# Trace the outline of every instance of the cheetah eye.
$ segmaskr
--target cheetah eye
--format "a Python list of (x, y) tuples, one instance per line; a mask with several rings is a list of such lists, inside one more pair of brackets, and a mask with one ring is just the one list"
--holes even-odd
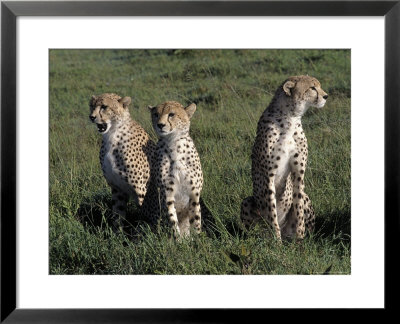
[(312, 87), (311, 88), (311, 89), (317, 91), (317, 90), (314, 86)]
[(105, 110), (106, 108), (107, 110), (107, 106), (103, 105), (102, 104), (101, 109)]
[(175, 113), (169, 113), (168, 117), (169, 116), (170, 117), (174, 117), (175, 115)]

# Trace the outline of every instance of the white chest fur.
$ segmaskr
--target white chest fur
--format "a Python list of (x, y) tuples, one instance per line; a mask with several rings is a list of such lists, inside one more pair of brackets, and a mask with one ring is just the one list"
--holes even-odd
[[(123, 177), (125, 173), (122, 169), (117, 166), (117, 160), (113, 150), (118, 150), (118, 140), (117, 136), (120, 136), (119, 131), (121, 125), (116, 125), (111, 127), (107, 133), (103, 135), (103, 154), (104, 154), (102, 167), (104, 175), (107, 181), (110, 185), (115, 186), (119, 188), (124, 191), (128, 191), (127, 185), (125, 181), (123, 181)], [(122, 175), (119, 173), (122, 172)]]
[(168, 162), (166, 163), (168, 172), (162, 176), (164, 184), (168, 185), (172, 180), (175, 194), (174, 196), (175, 204), (176, 211), (186, 209), (189, 203), (190, 195), (192, 186), (190, 182), (191, 181), (190, 177), (191, 171), (190, 167), (187, 162), (187, 158), (192, 147), (193, 143), (187, 138), (172, 139), (166, 142), (167, 151), (163, 151), (164, 157), (162, 158)]
[(294, 154), (296, 150), (296, 144), (293, 135), (295, 131), (295, 127), (291, 127), (291, 128), (287, 130), (284, 134), (280, 136), (276, 146), (275, 153), (280, 157), (277, 170), (275, 177), (275, 184), (276, 192), (278, 196), (284, 191), (286, 183), (287, 176), (289, 175), (290, 169), (290, 159)]

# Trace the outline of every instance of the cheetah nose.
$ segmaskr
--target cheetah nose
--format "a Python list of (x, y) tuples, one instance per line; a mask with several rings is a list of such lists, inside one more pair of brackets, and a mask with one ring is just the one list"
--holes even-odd
[(94, 121), (96, 117), (94, 116), (89, 116), (90, 120), (93, 122)]
[(322, 97), (326, 100), (328, 98), (328, 94), (327, 94)]
[(159, 127), (157, 128), (164, 129), (162, 128), (166, 125), (161, 123), (160, 123), (156, 125)]

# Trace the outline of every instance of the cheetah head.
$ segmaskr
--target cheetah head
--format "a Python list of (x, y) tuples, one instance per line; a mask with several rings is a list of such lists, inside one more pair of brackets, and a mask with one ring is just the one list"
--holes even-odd
[(287, 99), (291, 100), (294, 104), (295, 109), (300, 109), (303, 114), (309, 107), (321, 108), (325, 105), (328, 95), (321, 87), (321, 83), (315, 78), (310, 76), (306, 76), (293, 76), (287, 79), (279, 90), (283, 90), (284, 95)]
[(116, 94), (110, 93), (105, 93), (98, 96), (93, 95), (89, 103), (90, 107), (90, 113), (89, 117), (92, 122), (96, 124), (100, 133), (104, 134), (108, 132), (114, 123), (130, 116), (129, 113), (128, 107), (131, 101), (131, 97), (126, 97), (122, 98)]
[(180, 103), (173, 101), (169, 101), (158, 105), (154, 107), (150, 106), (148, 107), (151, 112), (153, 127), (159, 137), (165, 137), (171, 135), (180, 135), (188, 132), (190, 127), (190, 120), (194, 113), (196, 109), (196, 105), (193, 103), (186, 107), (183, 107)]

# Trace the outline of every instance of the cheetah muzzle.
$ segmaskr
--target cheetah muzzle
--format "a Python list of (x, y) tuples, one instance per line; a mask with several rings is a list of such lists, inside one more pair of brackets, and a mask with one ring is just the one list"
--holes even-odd
[(100, 124), (96, 124), (98, 129), (99, 133), (105, 133), (108, 127), (108, 124), (106, 123), (102, 123)]

